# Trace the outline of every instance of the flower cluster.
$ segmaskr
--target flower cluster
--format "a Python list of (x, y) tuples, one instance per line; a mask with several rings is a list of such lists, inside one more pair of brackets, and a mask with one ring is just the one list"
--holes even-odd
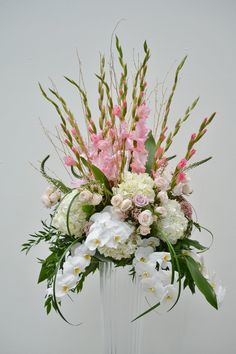
[(121, 70), (120, 80), (115, 80), (117, 97), (112, 96), (112, 91), (106, 79), (105, 68), (105, 58), (101, 58), (98, 89), (99, 93), (99, 115), (97, 121), (93, 119), (85, 90), (72, 79), (66, 78), (79, 92), (81, 96), (88, 130), (88, 141), (84, 139), (78, 124), (66, 102), (57, 91), (51, 89), (52, 98), (39, 85), (43, 96), (55, 107), (60, 118), (60, 127), (64, 136), (64, 160), (65, 166), (75, 179), (72, 188), (66, 185), (62, 181), (49, 176), (45, 169), (46, 158), (41, 165), (41, 172), (50, 184), (41, 199), (46, 208), (52, 208), (50, 225), (43, 223), (44, 229), (22, 246), (27, 251), (33, 246), (44, 240), (49, 246), (50, 254), (42, 263), (39, 281), (47, 281), (47, 294), (45, 304), (48, 313), (52, 307), (61, 315), (58, 304), (65, 295), (81, 291), (86, 277), (100, 268), (101, 262), (112, 262), (117, 266), (128, 266), (132, 268), (131, 275), (139, 280), (145, 293), (151, 295), (156, 301), (156, 307), (161, 305), (170, 309), (178, 302), (182, 289), (189, 287), (193, 294), (197, 286), (211, 305), (218, 308), (222, 302), (226, 290), (206, 270), (203, 260), (202, 253), (208, 249), (192, 238), (192, 229), (207, 230), (194, 220), (192, 207), (188, 199), (193, 192), (189, 171), (209, 160), (209, 158), (192, 163), (190, 161), (196, 153), (195, 146), (206, 133), (207, 127), (214, 119), (215, 112), (201, 122), (198, 132), (191, 133), (184, 156), (176, 161), (176, 156), (168, 153), (174, 138), (188, 119), (198, 100), (197, 98), (186, 110), (182, 118), (177, 121), (173, 131), (168, 131), (167, 125), (171, 102), (178, 82), (178, 76), (186, 60), (185, 57), (177, 68), (174, 83), (165, 107), (161, 123), (153, 131), (148, 128), (147, 121), (151, 113), (148, 106), (146, 74), (150, 51), (144, 42), (144, 57), (134, 77), (130, 104), (127, 95), (127, 68), (118, 38), (115, 38)]

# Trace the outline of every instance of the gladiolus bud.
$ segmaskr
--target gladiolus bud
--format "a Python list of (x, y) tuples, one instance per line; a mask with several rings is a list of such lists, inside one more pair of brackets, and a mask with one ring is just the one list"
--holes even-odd
[(182, 158), (178, 164), (178, 168), (180, 169), (183, 169), (186, 165), (187, 164), (187, 160), (183, 158), (183, 160)]
[(196, 138), (196, 133), (193, 133), (191, 136), (191, 141), (194, 141)]
[(195, 149), (192, 149), (189, 154), (190, 158), (191, 157), (197, 152)]

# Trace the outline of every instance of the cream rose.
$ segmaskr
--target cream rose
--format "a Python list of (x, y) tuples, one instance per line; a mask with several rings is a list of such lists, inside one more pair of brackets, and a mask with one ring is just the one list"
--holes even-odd
[(120, 210), (123, 212), (125, 212), (132, 208), (132, 201), (130, 199), (126, 199), (124, 200), (123, 200), (120, 206)]
[(151, 225), (153, 222), (153, 216), (151, 211), (149, 210), (145, 210), (139, 214), (138, 219), (139, 223), (143, 226), (147, 227)]
[(92, 201), (93, 195), (89, 190), (84, 190), (80, 192), (79, 198), (80, 202), (82, 202), (86, 203)]
[(123, 198), (120, 194), (118, 194), (114, 196), (111, 198), (111, 204), (115, 207), (116, 207), (120, 206), (121, 202), (122, 204)]

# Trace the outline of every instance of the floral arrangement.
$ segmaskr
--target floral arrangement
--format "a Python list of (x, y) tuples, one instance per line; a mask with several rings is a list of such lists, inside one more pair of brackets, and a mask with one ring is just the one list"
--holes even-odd
[(180, 72), (186, 60), (186, 56), (177, 68), (172, 89), (153, 130), (149, 129), (147, 123), (150, 113), (148, 104), (146, 75), (150, 51), (145, 41), (144, 46), (144, 56), (135, 73), (130, 91), (128, 91), (128, 71), (118, 37), (116, 37), (116, 47), (121, 70), (118, 75), (114, 68), (114, 59), (110, 65), (111, 84), (108, 84), (105, 69), (105, 58), (101, 56), (98, 80), (98, 98), (99, 116), (97, 123), (93, 118), (89, 106), (87, 94), (83, 87), (70, 78), (65, 78), (78, 92), (81, 98), (89, 138), (83, 137), (79, 124), (74, 117), (65, 100), (56, 89), (49, 89), (51, 96), (39, 85), (43, 95), (55, 108), (59, 116), (64, 155), (64, 163), (75, 180), (72, 187), (47, 174), (45, 165), (49, 155), (42, 161), (40, 170), (43, 176), (50, 183), (42, 198), (43, 205), (52, 209), (49, 222), (43, 222), (43, 230), (36, 233), (22, 246), (22, 250), (28, 252), (33, 246), (45, 241), (48, 245), (50, 253), (46, 260), (40, 260), (41, 266), (38, 282), (47, 281), (45, 305), (48, 314), (53, 307), (66, 320), (61, 311), (62, 298), (66, 295), (80, 292), (87, 277), (99, 269), (100, 262), (112, 262), (118, 267), (130, 266), (130, 277), (135, 277), (141, 282), (144, 292), (151, 295), (156, 302), (143, 313), (138, 315), (136, 319), (160, 306), (166, 306), (168, 310), (175, 306), (183, 289), (188, 287), (194, 294), (196, 286), (216, 310), (222, 302), (225, 290), (215, 277), (209, 274), (204, 264), (202, 253), (209, 249), (191, 237), (193, 230), (211, 232), (194, 220), (192, 207), (187, 198), (192, 194), (189, 171), (207, 162), (212, 157), (196, 162), (191, 162), (196, 153), (196, 145), (205, 135), (208, 127), (215, 117), (215, 112), (202, 121), (198, 131), (190, 136), (185, 155), (178, 159), (175, 155), (170, 156), (168, 153), (173, 141), (197, 104), (198, 98), (187, 108), (182, 118), (177, 121), (172, 131), (168, 131), (167, 124), (173, 97), (176, 89)]

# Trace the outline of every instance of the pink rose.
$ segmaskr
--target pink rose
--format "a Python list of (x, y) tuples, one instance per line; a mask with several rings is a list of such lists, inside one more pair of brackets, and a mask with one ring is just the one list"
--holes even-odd
[(147, 205), (148, 203), (148, 198), (145, 196), (141, 194), (137, 194), (133, 199), (134, 203), (137, 207), (143, 207)]

